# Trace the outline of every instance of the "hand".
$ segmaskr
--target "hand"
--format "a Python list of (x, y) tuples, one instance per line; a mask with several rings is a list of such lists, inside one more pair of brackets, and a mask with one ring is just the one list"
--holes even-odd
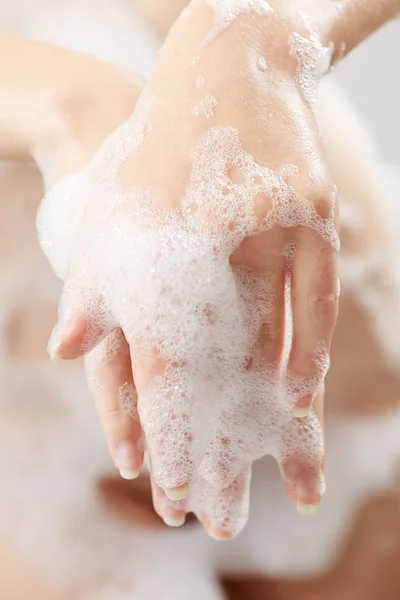
[[(246, 520), (251, 461), (269, 453), (278, 459), (290, 496), (302, 512), (315, 512), (323, 491), (322, 398), (330, 345), (338, 312), (336, 192), (327, 172), (314, 110), (318, 81), (329, 66), (330, 52), (307, 27), (268, 10), (245, 14), (230, 23), (202, 1), (195, 1), (170, 33), (151, 82), (133, 119), (113, 136), (87, 169), (57, 186), (44, 202), (40, 218), (41, 242), (56, 271), (66, 281), (58, 325), (50, 347), (54, 355), (69, 359), (96, 348), (88, 357), (88, 367), (113, 452), (122, 470), (136, 474), (144, 451), (139, 428), (126, 427), (126, 413), (135, 414), (137, 402), (156, 485), (181, 504), (171, 505), (179, 515), (192, 508), (215, 537), (236, 535)], [(293, 334), (287, 322), (292, 314)]]
[[(0, 57), (2, 78), (0, 90), (0, 100), (4, 109), (0, 118), (0, 127), (3, 133), (0, 142), (0, 157), (6, 160), (29, 160), (35, 157), (47, 185), (80, 169), (89, 161), (106, 137), (127, 119), (133, 110), (142, 88), (143, 82), (131, 73), (115, 66), (81, 54), (14, 36), (0, 35)], [(129, 417), (129, 433), (141, 429)]]

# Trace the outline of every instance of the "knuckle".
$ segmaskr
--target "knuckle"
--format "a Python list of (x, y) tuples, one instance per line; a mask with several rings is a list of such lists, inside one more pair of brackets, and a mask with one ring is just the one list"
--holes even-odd
[(327, 194), (326, 192), (322, 194), (318, 194), (314, 196), (313, 201), (314, 207), (316, 211), (321, 217), (326, 219), (331, 215), (335, 205), (335, 202), (333, 202), (332, 194)]
[(284, 335), (283, 328), (276, 324), (272, 326), (270, 325), (264, 325), (262, 328), (260, 338), (261, 350), (262, 348), (263, 361), (266, 361), (267, 363), (274, 362), (279, 359), (280, 354), (281, 350), (282, 342)]
[(102, 420), (111, 427), (116, 424), (121, 420), (122, 414), (120, 410), (118, 409), (112, 408), (114, 409), (109, 409), (104, 411), (104, 412), (101, 416)]
[[(291, 363), (290, 368), (292, 377), (298, 377), (315, 378), (318, 374), (318, 369), (315, 363), (315, 356), (313, 352), (304, 350), (297, 348), (291, 358)], [(290, 383), (290, 390), (293, 395), (299, 395), (297, 388), (298, 383), (296, 379)]]
[(281, 337), (283, 334), (282, 328), (276, 323), (270, 324), (263, 324), (261, 331), (261, 341), (262, 345), (269, 345), (274, 344), (279, 342)]
[(310, 305), (312, 313), (318, 318), (321, 318), (329, 321), (336, 322), (338, 314), (338, 309), (339, 299), (337, 294), (333, 293), (327, 295), (320, 295), (315, 297), (310, 300)]
[(328, 177), (323, 177), (308, 188), (307, 198), (312, 202), (317, 213), (323, 218), (327, 218), (335, 214), (335, 211), (337, 203), (337, 190)]

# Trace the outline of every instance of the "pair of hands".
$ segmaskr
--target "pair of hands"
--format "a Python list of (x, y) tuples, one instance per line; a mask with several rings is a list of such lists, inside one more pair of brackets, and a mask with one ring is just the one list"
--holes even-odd
[[(211, 536), (226, 539), (238, 534), (247, 519), (251, 462), (269, 452), (278, 460), (290, 497), (303, 513), (314, 513), (323, 493), (323, 384), (338, 305), (337, 254), (338, 246), (335, 190), (327, 172), (312, 97), (326, 66), (327, 53), (305, 23), (276, 11), (244, 12), (208, 44), (204, 42), (217, 23), (214, 7), (199, 0), (178, 20), (167, 39), (154, 74), (130, 122), (112, 136), (84, 170), (61, 181), (45, 198), (39, 218), (41, 243), (57, 273), (65, 282), (59, 322), (50, 342), (52, 358), (73, 359), (87, 352), (86, 366), (105, 434), (118, 469), (127, 479), (136, 477), (141, 467), (146, 443), (151, 465), (155, 509), (168, 524), (180, 525), (188, 510), (194, 510)], [(68, 151), (55, 171), (37, 151), (41, 169), (53, 179), (80, 166), (69, 162), (74, 151)], [(75, 133), (73, 137), (82, 164), (90, 157), (94, 145)], [(140, 92), (133, 82), (129, 92), (133, 105)], [(213, 244), (217, 244), (217, 258), (213, 263)], [(186, 260), (189, 251), (195, 252), (193, 261)], [(225, 295), (218, 293), (218, 285), (223, 283)], [(192, 251), (185, 241), (197, 242)], [(156, 266), (167, 273), (149, 271)]]

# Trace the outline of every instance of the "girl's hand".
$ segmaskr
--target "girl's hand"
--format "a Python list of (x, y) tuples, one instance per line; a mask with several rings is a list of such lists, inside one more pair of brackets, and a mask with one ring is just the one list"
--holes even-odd
[(132, 427), (129, 415), (139, 414), (151, 460), (155, 484), (176, 502), (179, 514), (193, 508), (216, 537), (236, 535), (246, 520), (251, 461), (269, 453), (277, 457), (291, 497), (304, 513), (314, 513), (323, 493), (322, 399), (338, 302), (336, 193), (326, 168), (315, 111), (318, 82), (329, 67), (332, 50), (322, 46), (307, 20), (292, 21), (262, 0), (241, 4), (243, 11), (227, 11), (225, 2), (195, 0), (170, 32), (155, 73), (131, 121), (112, 136), (87, 169), (56, 187), (44, 202), (39, 221), (42, 245), (65, 284), (59, 322), (50, 346), (53, 357), (74, 358), (95, 348), (86, 361), (115, 458), (125, 476), (134, 476), (140, 467), (144, 447), (139, 427)]

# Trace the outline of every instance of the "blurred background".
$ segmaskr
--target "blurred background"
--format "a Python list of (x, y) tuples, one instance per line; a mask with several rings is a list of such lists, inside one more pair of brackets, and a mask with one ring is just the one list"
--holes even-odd
[[(267, 459), (255, 468), (251, 522), (237, 541), (224, 546), (207, 539), (193, 519), (180, 531), (171, 531), (154, 515), (146, 473), (133, 484), (118, 479), (108, 456), (85, 383), (81, 365), (49, 365), (45, 348), (55, 319), (60, 287), (37, 247), (34, 217), (44, 188), (39, 173), (32, 164), (0, 164), (0, 600), (170, 600), (400, 600), (400, 365), (399, 361), (400, 319), (399, 283), (400, 183), (400, 20), (386, 26), (352, 54), (329, 77), (344, 93), (328, 89), (324, 114), (328, 158), (343, 198), (342, 314), (333, 351), (332, 369), (327, 386), (328, 491), (319, 515), (313, 522), (301, 519), (287, 501), (275, 465)], [(125, 0), (0, 0), (0, 32), (23, 35), (91, 54), (149, 76), (162, 43), (162, 28), (145, 1)]]

